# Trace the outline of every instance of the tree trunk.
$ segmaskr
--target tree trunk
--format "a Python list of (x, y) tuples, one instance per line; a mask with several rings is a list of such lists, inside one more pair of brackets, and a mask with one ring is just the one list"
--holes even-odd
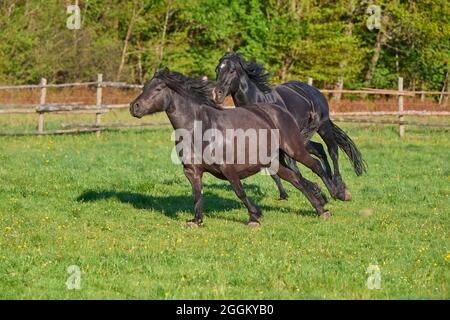
[[(423, 102), (425, 101), (425, 94), (423, 93), (421, 93), (420, 101)], [(426, 86), (424, 82), (422, 82), (421, 89), (421, 91), (425, 91)]]
[(132, 16), (129, 23), (127, 33), (125, 38), (122, 52), (121, 56), (121, 60), (116, 77), (117, 82), (120, 78), (125, 62), (128, 46), (129, 41), (131, 37), (134, 25), (136, 19), (139, 15), (143, 9), (139, 9), (137, 12), (134, 8)]
[(297, 13), (297, 1), (295, 0), (291, 0), (290, 3), (291, 7), (291, 11), (295, 13)]
[(166, 9), (166, 11), (164, 23), (161, 37), (161, 41), (158, 50), (159, 61), (158, 66), (160, 65), (164, 57), (164, 51), (166, 39), (167, 29), (169, 20), (171, 13), (171, 6), (172, 2), (170, 1), (168, 1)]
[[(443, 93), (447, 91), (448, 89), (448, 84), (450, 68), (449, 68), (446, 74), (446, 75), (443, 86), (442, 91)], [(448, 95), (441, 94), (439, 98), (439, 104), (443, 104), (441, 103), (445, 102), (445, 104), (448, 100)]]
[(380, 56), (382, 47), (386, 39), (387, 31), (388, 18), (387, 16), (383, 16), (381, 27), (378, 32), (377, 35), (373, 53), (370, 64), (365, 77), (365, 82), (367, 86), (370, 86), (373, 78), (373, 74), (374, 72)]
[(142, 58), (142, 53), (140, 44), (138, 41), (138, 71), (139, 83), (142, 84), (143, 84), (143, 80), (144, 76), (143, 75)]
[(290, 57), (288, 56), (285, 58), (280, 70), (280, 77), (282, 82), (285, 82), (287, 78), (289, 68), (290, 68), (293, 62), (293, 59)]
[(372, 56), (369, 67), (366, 74), (365, 79), (366, 84), (370, 86), (371, 83), (373, 78), (373, 74), (378, 61), (380, 56), (383, 40), (384, 42), (384, 35), (383, 31), (379, 30), (376, 39), (376, 43), (375, 43), (373, 56)]
[[(346, 57), (351, 53), (349, 52), (348, 54), (344, 56), (342, 60), (340, 62), (340, 74), (334, 87), (337, 90), (342, 90), (343, 88), (344, 79), (346, 74), (346, 70), (348, 65), (348, 61)], [(353, 34), (353, 28), (354, 26), (352, 21), (349, 21), (346, 27), (345, 34), (346, 37), (351, 38)], [(333, 96), (333, 100), (337, 101), (341, 101), (342, 93), (335, 93)], [(350, 3), (351, 7), (349, 10), (350, 12), (350, 16), (353, 16), (354, 8), (353, 3)]]
[(10, 6), (7, 11), (7, 13), (6, 17), (9, 18), (12, 14), (15, 8), (15, 3), (13, 2)]
[[(75, 29), (73, 31), (73, 43), (74, 57), (74, 61), (77, 61), (78, 55), (78, 50), (79, 52), (78, 45), (79, 40), (78, 35), (78, 31), (79, 30)], [(75, 70), (77, 70), (76, 74), (76, 78), (78, 81), (80, 72), (79, 68), (75, 68)], [(78, 8), (79, 4), (79, 0), (75, 0), (75, 4)]]
[[(343, 90), (344, 80), (342, 77), (339, 77), (338, 81), (335, 83), (335, 87), (334, 85), (335, 90)], [(335, 92), (332, 97), (333, 101), (338, 102), (342, 101), (341, 100), (342, 94), (341, 92)]]

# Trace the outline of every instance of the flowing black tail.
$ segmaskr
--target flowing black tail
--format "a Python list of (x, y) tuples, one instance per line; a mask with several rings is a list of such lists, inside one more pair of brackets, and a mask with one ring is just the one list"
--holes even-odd
[(339, 146), (345, 153), (348, 157), (352, 163), (355, 172), (357, 176), (359, 176), (366, 172), (366, 164), (362, 157), (362, 155), (353, 141), (344, 131), (337, 126), (331, 121), (332, 128), (334, 137), (336, 141)]

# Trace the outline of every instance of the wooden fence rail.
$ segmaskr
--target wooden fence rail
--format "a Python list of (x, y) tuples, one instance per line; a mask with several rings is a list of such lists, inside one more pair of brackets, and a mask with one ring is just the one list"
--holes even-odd
[[(140, 89), (144, 86), (137, 84), (129, 84), (121, 82), (111, 82), (103, 81), (103, 75), (99, 74), (95, 82), (56, 84), (48, 84), (46, 79), (42, 78), (39, 85), (0, 86), (0, 90), (13, 90), (36, 89), (40, 90), (39, 104), (0, 104), (0, 114), (38, 114), (37, 131), (19, 132), (0, 131), (0, 135), (38, 135), (71, 133), (94, 132), (99, 136), (101, 131), (109, 128), (165, 125), (170, 123), (165, 122), (115, 123), (101, 123), (101, 115), (107, 113), (114, 109), (122, 109), (129, 108), (129, 104), (103, 104), (103, 88)], [(420, 94), (422, 102), (425, 95), (433, 95), (448, 96), (450, 92), (422, 91), (409, 91), (403, 90), (403, 78), (398, 79), (398, 90), (364, 88), (360, 90), (350, 90), (346, 89), (332, 90), (327, 89), (319, 90), (323, 93), (341, 96), (341, 94), (386, 95), (396, 96), (398, 100), (398, 111), (352, 112), (334, 112), (330, 114), (334, 121), (345, 122), (388, 124), (399, 124), (399, 136), (403, 137), (406, 125), (441, 127), (448, 128), (450, 124), (440, 123), (430, 123), (410, 121), (405, 121), (404, 116), (450, 116), (450, 112), (444, 111), (438, 111), (404, 110), (404, 96), (413, 97)], [(68, 103), (62, 104), (46, 102), (48, 88), (65, 88), (68, 87), (96, 87), (96, 105), (85, 105), (78, 103)], [(45, 130), (45, 113), (60, 114), (95, 114), (95, 123), (63, 124), (61, 130)], [(384, 119), (363, 119), (359, 116), (395, 116), (398, 120)], [(312, 85), (313, 79), (308, 77), (308, 84)], [(355, 116), (359, 118), (346, 118), (342, 116)]]
[(440, 127), (445, 128), (450, 127), (450, 123), (430, 123), (411, 121), (398, 120), (378, 119), (356, 119), (350, 118), (336, 117), (332, 117), (332, 120), (336, 122), (362, 123), (388, 124), (409, 125), (421, 126), (432, 127)]
[(331, 115), (339, 115), (344, 116), (342, 115), (351, 116), (399, 116), (403, 115), (403, 116), (407, 115), (412, 116), (450, 116), (450, 112), (444, 111), (430, 111), (410, 110), (409, 110), (401, 112), (397, 111), (384, 111), (364, 112), (366, 111), (360, 112), (331, 112)]
[(80, 87), (93, 86), (98, 84), (98, 82), (86, 82), (82, 83), (77, 83), (57, 84), (42, 84), (42, 83), (38, 85), (25, 85), (5, 86), (0, 86), (0, 90), (16, 90), (31, 89), (52, 88), (76, 87)]

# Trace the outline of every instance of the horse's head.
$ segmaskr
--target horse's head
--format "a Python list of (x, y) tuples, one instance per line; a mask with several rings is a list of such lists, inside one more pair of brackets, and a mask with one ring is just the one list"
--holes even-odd
[(227, 96), (236, 92), (239, 88), (240, 77), (244, 74), (240, 61), (241, 57), (239, 55), (232, 53), (227, 53), (221, 58), (217, 67), (216, 68), (216, 77), (217, 83), (212, 93), (213, 95), (213, 100), (218, 104), (222, 104)]
[(161, 77), (163, 74), (168, 72), (168, 70), (162, 70), (156, 72), (153, 78), (145, 84), (142, 92), (135, 100), (130, 103), (130, 111), (131, 115), (138, 118), (142, 118), (143, 116), (167, 110), (170, 105), (170, 90), (168, 90), (168, 87), (164, 81)]
[(247, 61), (240, 53), (227, 53), (221, 58), (217, 67), (216, 68), (217, 84), (213, 92), (214, 101), (219, 104), (222, 104), (226, 96), (230, 94), (234, 96), (239, 91), (245, 97), (252, 96), (252, 91), (259, 91), (265, 93), (270, 92), (269, 75), (263, 65), (253, 60)]

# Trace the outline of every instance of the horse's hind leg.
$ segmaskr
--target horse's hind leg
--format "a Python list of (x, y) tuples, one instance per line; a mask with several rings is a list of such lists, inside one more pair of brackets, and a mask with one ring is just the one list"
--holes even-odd
[(333, 198), (339, 198), (342, 196), (339, 192), (339, 190), (330, 177), (326, 173), (322, 167), (319, 161), (315, 159), (307, 152), (306, 147), (302, 143), (298, 143), (298, 138), (296, 141), (295, 137), (289, 142), (284, 144), (284, 148), (281, 150), (296, 161), (301, 163), (308, 167), (322, 179)]
[(300, 182), (306, 189), (308, 191), (309, 191), (313, 192), (314, 196), (318, 197), (323, 205), (324, 205), (328, 202), (326, 197), (321, 191), (319, 185), (308, 180), (303, 177), (297, 165), (295, 160), (287, 156), (282, 152), (279, 154), (283, 157), (284, 161), (283, 166), (290, 170), (296, 175)]
[(288, 195), (283, 186), (282, 185), (281, 181), (278, 175), (274, 174), (271, 174), (271, 176), (277, 186), (277, 187), (279, 191), (279, 200), (286, 200), (288, 199)]
[[(296, 164), (296, 161), (291, 158), (284, 153), (285, 152), (280, 151), (280, 159), (283, 163), (283, 165), (291, 170), (298, 176), (300, 180), (304, 179), (301, 174), (299, 169)], [(280, 178), (277, 175), (278, 179)], [(281, 186), (281, 182), (280, 180), (280, 184)]]
[(261, 210), (254, 205), (247, 196), (245, 191), (241, 183), (239, 178), (235, 172), (231, 172), (225, 173), (224, 174), (229, 181), (238, 197), (244, 204), (248, 210), (249, 215), (249, 219), (248, 226), (256, 226), (260, 224), (258, 220), (262, 214)]
[(305, 145), (308, 152), (313, 155), (319, 158), (325, 168), (325, 170), (327, 174), (330, 178), (332, 178), (332, 174), (331, 167), (324, 149), (323, 145), (320, 143), (312, 141), (307, 141), (309, 142)]
[(320, 189), (317, 184), (313, 183), (302, 177), (289, 168), (284, 166), (280, 165), (278, 169), (278, 175), (283, 179), (289, 182), (303, 193), (315, 209), (317, 214), (325, 218), (329, 218), (331, 214), (324, 208), (326, 201), (325, 197), (322, 195)]
[(351, 200), (351, 193), (347, 189), (344, 183), (339, 170), (339, 155), (338, 153), (339, 147), (334, 137), (332, 128), (328, 121), (320, 126), (318, 132), (328, 147), (328, 151), (332, 160), (334, 172), (332, 178), (339, 190), (339, 195), (337, 198), (341, 200), (347, 201)]

